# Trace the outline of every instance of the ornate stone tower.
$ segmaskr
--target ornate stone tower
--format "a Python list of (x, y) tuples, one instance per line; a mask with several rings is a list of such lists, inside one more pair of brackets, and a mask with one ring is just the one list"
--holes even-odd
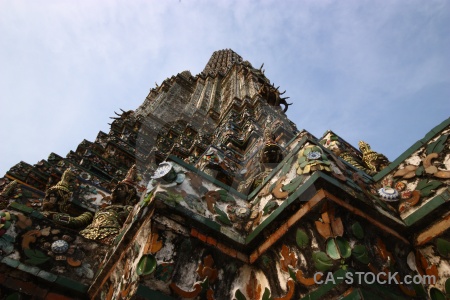
[[(134, 111), (124, 111), (113, 118), (109, 134), (100, 132), (94, 142), (84, 141), (64, 158), (54, 154), (32, 166), (22, 162), (10, 169), (0, 181), (1, 226), (0, 231), (0, 296), (45, 299), (264, 299), (385, 299), (438, 298), (450, 293), (449, 269), (450, 235), (448, 217), (450, 193), (449, 188), (449, 145), (450, 119), (446, 120), (392, 163), (361, 141), (359, 150), (329, 130), (320, 140), (306, 131), (299, 131), (284, 113), (289, 107), (283, 92), (266, 78), (261, 66), (258, 70), (230, 49), (215, 51), (203, 71), (194, 77), (189, 71), (181, 72), (151, 89), (143, 104)], [(408, 276), (428, 276), (432, 282), (407, 281)]]

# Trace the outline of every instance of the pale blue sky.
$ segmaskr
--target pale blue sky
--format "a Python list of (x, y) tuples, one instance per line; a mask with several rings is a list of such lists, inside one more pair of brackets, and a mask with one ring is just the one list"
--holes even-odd
[(84, 139), (94, 140), (99, 130), (108, 131), (109, 117), (121, 108), (125, 110), (137, 108), (153, 86), (166, 78), (188, 69), (194, 74), (200, 73), (213, 51), (230, 47), (257, 68), (264, 62), (267, 77), (295, 103), (289, 108), (288, 115), (300, 129), (304, 128), (319, 137), (329, 128), (354, 145), (361, 139), (369, 143), (375, 151), (382, 152), (392, 161), (450, 114), (450, 2), (446, 1), (267, 1), (62, 1), (38, 1), (0, 0), (0, 6), (0, 173), (4, 174), (10, 167), (21, 160), (34, 164), (53, 151), (64, 156)]

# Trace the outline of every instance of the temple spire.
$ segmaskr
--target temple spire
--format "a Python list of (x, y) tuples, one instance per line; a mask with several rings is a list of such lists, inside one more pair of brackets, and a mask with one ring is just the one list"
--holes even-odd
[(204, 74), (209, 74), (214, 75), (218, 73), (218, 72), (225, 73), (230, 69), (235, 62), (240, 62), (243, 60), (242, 57), (232, 50), (230, 49), (226, 49), (220, 50), (214, 52), (208, 62), (203, 71)]

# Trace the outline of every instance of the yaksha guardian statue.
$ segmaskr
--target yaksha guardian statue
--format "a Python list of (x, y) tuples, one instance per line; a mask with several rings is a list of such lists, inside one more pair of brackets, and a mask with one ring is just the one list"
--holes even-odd
[(360, 141), (359, 144), (360, 151), (362, 152), (363, 156), (363, 161), (372, 174), (376, 173), (380, 171), (390, 164), (387, 158), (382, 154), (376, 152), (372, 150), (371, 149), (370, 145), (364, 142), (365, 141)]
[(70, 188), (70, 183), (75, 180), (76, 176), (70, 169), (66, 169), (62, 176), (61, 180), (55, 185), (49, 188), (46, 192), (42, 205), (43, 215), (52, 220), (59, 225), (72, 228), (81, 228), (89, 224), (93, 217), (91, 212), (82, 212), (82, 213), (71, 204), (70, 200), (72, 196), (72, 192)]
[(63, 213), (69, 213), (70, 205), (70, 199), (72, 195), (72, 191), (70, 189), (70, 183), (75, 180), (76, 176), (70, 169), (66, 169), (62, 176), (60, 181), (55, 185), (51, 187), (46, 191), (42, 207), (43, 211), (57, 211)]
[(135, 186), (135, 182), (137, 175), (136, 167), (134, 164), (128, 172), (126, 178), (118, 184), (112, 192), (111, 205), (105, 207), (99, 210), (95, 215), (91, 224), (81, 231), (80, 234), (87, 239), (96, 240), (106, 244), (110, 244), (118, 233), (119, 233), (129, 214), (132, 210), (137, 201), (137, 192)]

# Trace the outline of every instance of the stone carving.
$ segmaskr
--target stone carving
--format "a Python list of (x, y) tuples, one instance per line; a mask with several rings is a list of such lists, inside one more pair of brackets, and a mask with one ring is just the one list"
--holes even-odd
[(137, 192), (135, 187), (138, 177), (137, 169), (135, 164), (129, 170), (124, 180), (117, 184), (111, 195), (112, 203), (116, 203), (122, 205), (129, 205), (131, 206), (136, 204), (138, 199), (137, 196)]
[(68, 168), (63, 174), (61, 179), (58, 183), (47, 190), (43, 201), (42, 210), (45, 211), (58, 211), (64, 213), (68, 213), (70, 207), (70, 203), (69, 201), (72, 195), (69, 185), (74, 180), (76, 175)]
[(93, 219), (91, 224), (84, 229), (80, 231), (80, 234), (87, 239), (96, 240), (107, 244), (111, 243), (113, 238), (118, 234), (121, 228), (132, 209), (132, 206), (110, 205), (98, 211), (95, 215)]
[(0, 194), (0, 209), (2, 209), (6, 208), (9, 202), (8, 200), (14, 192), (14, 191), (18, 185), (18, 181), (14, 180), (9, 183), (8, 183)]
[(364, 142), (365, 141), (360, 141), (359, 143), (359, 147), (361, 151), (363, 154), (363, 160), (366, 165), (369, 169), (371, 174), (372, 173), (376, 173), (380, 171), (388, 165), (389, 163), (388, 159), (382, 154), (380, 154), (372, 150), (371, 149), (370, 145)]
[(268, 129), (267, 129), (265, 133), (265, 144), (262, 150), (261, 158), (263, 164), (276, 164), (280, 163), (283, 159), (282, 149), (281, 148), (278, 143), (278, 141), (282, 138), (283, 134), (282, 134), (277, 137), (276, 138), (274, 134), (272, 134), (272, 130)]
[(66, 169), (62, 176), (61, 180), (55, 185), (51, 187), (47, 190), (43, 201), (42, 210), (43, 210), (42, 214), (46, 217), (54, 221), (56, 224), (72, 228), (80, 228), (86, 226), (92, 219), (92, 213), (86, 212), (80, 213), (78, 209), (74, 208), (70, 201), (73, 192), (70, 189), (70, 184), (75, 180), (76, 176), (72, 170)]
[(294, 103), (287, 103), (286, 100), (290, 98), (288, 97), (281, 97), (279, 96), (285, 93), (279, 93), (278, 89), (273, 86), (271, 86), (267, 84), (263, 84), (260, 88), (258, 92), (258, 94), (262, 96), (263, 98), (267, 99), (267, 102), (271, 105), (277, 106), (278, 105), (283, 104), (284, 106), (283, 112), (285, 112), (288, 110), (288, 106), (292, 105)]
[(137, 200), (137, 194), (135, 186), (135, 181), (137, 177), (136, 165), (133, 165), (128, 172), (126, 178), (119, 183), (113, 191), (111, 195), (111, 205), (105, 207), (99, 210), (94, 216), (91, 224), (90, 224), (84, 229), (80, 231), (80, 234), (87, 239), (96, 240), (106, 244), (112, 243), (113, 239), (120, 231), (125, 221)]

